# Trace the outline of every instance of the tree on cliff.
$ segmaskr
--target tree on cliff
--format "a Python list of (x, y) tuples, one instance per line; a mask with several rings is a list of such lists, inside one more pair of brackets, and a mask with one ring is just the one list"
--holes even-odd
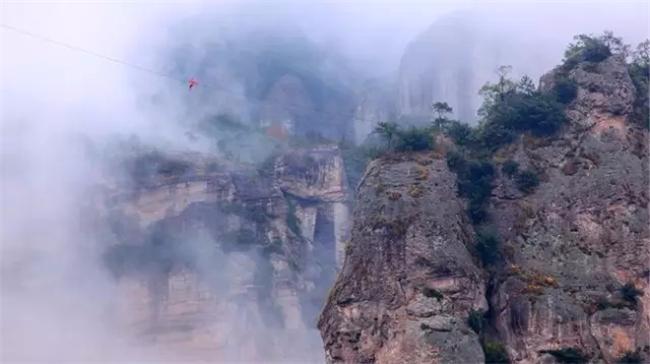
[(432, 106), (432, 111), (436, 114), (436, 118), (434, 120), (434, 127), (438, 129), (442, 128), (449, 120), (446, 115), (450, 114), (453, 110), (451, 106), (450, 106), (445, 102), (435, 102)]
[(648, 99), (650, 79), (650, 41), (646, 40), (640, 43), (632, 54), (632, 61), (627, 68), (636, 90), (636, 96), (634, 104), (633, 118), (643, 126), (647, 128), (650, 126), (650, 116)]
[(477, 131), (477, 147), (487, 150), (494, 150), (500, 146), (510, 142), (520, 133), (527, 132), (540, 136), (552, 134), (566, 121), (563, 111), (563, 106), (551, 95), (538, 91), (530, 78), (526, 76), (522, 77), (518, 82), (507, 77), (510, 67), (504, 66), (498, 69), (499, 80), (495, 83), (487, 83), (481, 89), (480, 94), (485, 98), (479, 112), (483, 119)]
[(592, 62), (596, 63), (605, 60), (613, 54), (620, 54), (627, 57), (630, 51), (629, 46), (624, 43), (622, 38), (614, 36), (613, 32), (609, 31), (605, 31), (602, 35), (598, 36), (593, 35), (581, 34), (574, 36), (574, 43), (569, 44), (564, 55), (564, 67), (571, 68), (582, 62)]
[(387, 143), (388, 148), (391, 149), (393, 145), (394, 140), (399, 131), (399, 128), (397, 124), (392, 122), (379, 122), (375, 128), (373, 132), (377, 134), (384, 139)]

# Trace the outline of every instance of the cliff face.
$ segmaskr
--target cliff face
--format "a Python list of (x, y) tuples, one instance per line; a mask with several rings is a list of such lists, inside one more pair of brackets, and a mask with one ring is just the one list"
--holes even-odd
[(164, 172), (141, 181), (132, 193), (113, 196), (105, 212), (111, 221), (114, 244), (107, 251), (106, 260), (117, 276), (122, 304), (118, 317), (135, 337), (173, 358), (212, 360), (283, 360), (322, 361), (323, 354), (314, 325), (320, 305), (336, 273), (336, 258), (346, 238), (348, 214), (347, 186), (338, 150), (332, 146), (304, 150), (295, 150), (275, 158), (264, 173), (239, 167), (227, 167), (210, 160), (188, 159), (157, 170)]
[[(614, 362), (625, 353), (641, 349), (650, 342), (648, 271), (650, 238), (648, 222), (648, 134), (634, 126), (628, 119), (634, 98), (634, 89), (622, 59), (612, 57), (594, 67), (582, 64), (568, 75), (580, 86), (577, 98), (569, 107), (570, 124), (557, 138), (541, 143), (524, 138), (500, 152), (500, 156), (514, 159), (522, 165), (540, 172), (543, 181), (533, 194), (523, 196), (513, 191), (509, 181), (502, 177), (496, 182), (491, 211), (505, 246), (511, 270), (497, 283), (494, 295), (490, 299), (495, 312), (497, 329), (503, 338), (514, 362), (535, 362), (551, 357), (542, 351), (575, 347), (594, 361)], [(645, 292), (636, 304), (623, 300), (621, 288), (628, 283)], [(553, 72), (542, 80), (542, 87), (549, 87), (553, 77)], [(537, 277), (542, 277), (551, 284), (540, 284)]]
[(444, 161), (421, 155), (414, 155), (394, 160), (377, 160), (370, 165), (359, 188), (353, 229), (345, 263), (323, 311), (319, 324), (325, 343), (327, 359), (332, 362), (424, 363), (435, 362), (474, 362), (483, 358), (478, 338), (463, 319), (471, 309), (486, 309), (485, 283), (480, 270), (473, 261), (468, 249), (473, 232), (464, 215), (462, 203), (455, 197), (455, 176), (448, 170)]
[[(369, 167), (359, 189), (351, 237), (344, 265), (318, 322), (329, 362), (464, 362), (479, 363), (485, 360), (477, 335), (467, 325), (470, 310), (487, 310), (488, 335), (503, 343), (512, 363), (558, 363), (563, 352), (577, 352), (591, 362), (614, 363), (627, 353), (636, 352), (647, 360), (650, 353), (650, 293), (648, 268), (650, 240), (648, 212), (648, 133), (630, 120), (635, 91), (623, 60), (614, 56), (598, 64), (581, 64), (567, 75), (579, 85), (576, 99), (566, 109), (569, 122), (558, 135), (544, 139), (524, 135), (494, 155), (495, 164), (511, 159), (540, 175), (540, 185), (530, 194), (521, 193), (511, 179), (497, 171), (488, 212), (502, 242), (503, 265), (495, 271), (484, 270), (476, 258), (472, 226), (465, 217), (465, 202), (456, 196), (455, 177), (443, 161), (422, 155), (407, 155), (376, 160)], [(552, 88), (555, 71), (542, 78), (541, 88)], [(642, 293), (636, 297), (630, 287)]]

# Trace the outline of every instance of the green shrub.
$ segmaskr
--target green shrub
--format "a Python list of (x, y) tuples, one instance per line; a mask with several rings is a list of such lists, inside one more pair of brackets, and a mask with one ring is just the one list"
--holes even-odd
[(495, 264), (499, 260), (501, 256), (499, 250), (500, 242), (497, 236), (493, 231), (484, 231), (477, 233), (476, 242), (475, 241), (476, 250), (480, 259), (485, 266), (489, 266)]
[(600, 297), (596, 302), (596, 308), (599, 310), (604, 310), (610, 308), (622, 309), (623, 308), (629, 308), (629, 303), (625, 302), (617, 301), (610, 301), (603, 297)]
[(519, 165), (516, 161), (510, 160), (506, 160), (503, 164), (501, 169), (504, 174), (510, 177), (514, 176), (518, 171)]
[(481, 89), (480, 94), (485, 98), (479, 112), (482, 117), (482, 122), (476, 133), (476, 146), (491, 153), (501, 146), (511, 142), (519, 133), (528, 132), (538, 136), (550, 135), (557, 131), (566, 121), (562, 104), (556, 101), (554, 96), (537, 91), (530, 78), (524, 76), (517, 82), (507, 78), (508, 68), (501, 67), (498, 82), (485, 84)]
[(636, 90), (632, 118), (634, 120), (642, 126), (646, 128), (650, 127), (649, 99), (650, 69), (650, 41), (646, 40), (638, 45), (636, 50), (633, 54), (633, 61), (628, 66), (628, 72), (632, 80)]
[(491, 163), (485, 160), (467, 160), (458, 152), (452, 151), (447, 154), (447, 164), (450, 169), (456, 173), (457, 177), (458, 196), (469, 198), (468, 216), (476, 223), (482, 222), (486, 219), (487, 215), (484, 209), (486, 202), (491, 195), (492, 187), (492, 181), (494, 177), (494, 169)]
[(405, 130), (398, 130), (397, 137), (397, 141), (395, 149), (399, 151), (413, 151), (430, 150), (434, 147), (432, 133), (429, 128), (423, 128), (411, 127)]
[(556, 76), (554, 87), (552, 93), (554, 96), (555, 100), (565, 105), (570, 103), (574, 100), (577, 95), (577, 84), (572, 80), (567, 77), (563, 74)]
[(405, 130), (400, 127), (395, 123), (391, 122), (379, 122), (372, 133), (380, 136), (386, 143), (388, 150), (395, 150), (403, 152), (414, 151), (428, 150), (432, 149), (434, 145), (433, 136), (433, 130), (430, 128), (412, 126)]
[(636, 306), (637, 302), (637, 298), (643, 293), (641, 290), (637, 289), (633, 283), (629, 282), (628, 282), (620, 290), (622, 298), (627, 302), (634, 306)]
[(609, 46), (605, 42), (603, 38), (591, 35), (579, 34), (574, 37), (575, 42), (570, 44), (566, 50), (564, 56), (564, 65), (568, 68), (572, 68), (579, 63), (586, 61), (589, 62), (601, 62), (613, 54)]
[[(530, 94), (514, 92), (507, 95), (495, 108), (489, 115), (492, 128), (496, 125), (504, 127), (508, 131), (516, 131), (518, 132), (529, 131), (538, 136), (550, 135), (558, 130), (560, 126), (566, 122), (566, 118), (561, 105), (550, 97), (537, 92)], [(506, 143), (511, 141), (502, 137)]]
[(458, 121), (450, 121), (444, 128), (445, 133), (459, 146), (465, 146), (470, 144), (473, 139), (473, 129), (469, 125), (462, 123)]
[(523, 192), (528, 193), (532, 192), (539, 184), (539, 178), (536, 173), (530, 170), (519, 171), (515, 176), (515, 182), (519, 190)]
[(514, 130), (501, 123), (502, 117), (496, 117), (494, 113), (491, 120), (479, 126), (477, 130), (475, 131), (476, 137), (474, 148), (481, 152), (491, 154), (492, 153), (502, 146), (511, 143), (517, 137), (517, 132)]
[(617, 362), (617, 363), (622, 364), (640, 364), (644, 361), (643, 360), (639, 351), (638, 350), (633, 352), (631, 351), (626, 352)]
[(485, 356), (485, 363), (509, 363), (510, 361), (506, 350), (503, 344), (496, 341), (487, 340), (483, 342), (483, 349)]
[(478, 200), (470, 200), (469, 205), (466, 211), (472, 222), (472, 223), (476, 224), (484, 222), (488, 217), (487, 211), (485, 209), (485, 202)]
[(456, 151), (451, 151), (447, 153), (446, 158), (447, 165), (451, 171), (453, 171), (457, 173), (465, 168), (466, 160), (462, 154)]
[(593, 62), (600, 62), (608, 58), (611, 54), (609, 47), (602, 43), (596, 40), (590, 39), (590, 42), (586, 42), (582, 51), (582, 56), (584, 61)]
[(453, 160), (452, 157), (452, 162), (457, 164), (455, 171), (457, 175), (458, 192), (460, 196), (468, 198), (469, 202), (468, 214), (474, 223), (478, 223), (484, 221), (488, 215), (484, 212), (484, 207), (491, 194), (494, 175), (494, 169), (491, 163), (485, 160), (472, 160), (468, 161), (463, 159)]
[(563, 348), (558, 350), (551, 350), (541, 351), (541, 353), (547, 353), (555, 357), (556, 360), (560, 363), (588, 363), (588, 357), (581, 352), (575, 348)]
[(474, 309), (470, 310), (469, 315), (467, 321), (468, 325), (475, 333), (480, 334), (483, 328), (484, 324), (484, 313), (480, 310), (472, 310)]
[(394, 140), (395, 140), (399, 131), (399, 127), (396, 123), (392, 122), (379, 122), (374, 129), (372, 133), (379, 135), (386, 143), (388, 149), (392, 149)]
[(423, 294), (427, 297), (432, 298), (436, 298), (437, 301), (441, 301), (444, 297), (442, 293), (435, 289), (430, 289), (432, 288), (425, 287), (422, 291)]

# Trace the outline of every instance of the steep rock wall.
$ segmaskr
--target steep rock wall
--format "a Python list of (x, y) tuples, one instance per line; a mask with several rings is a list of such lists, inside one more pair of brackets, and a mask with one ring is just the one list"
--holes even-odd
[(447, 168), (444, 160), (435, 160), (423, 155), (414, 155), (394, 160), (377, 160), (370, 165), (359, 188), (358, 199), (355, 209), (351, 240), (343, 267), (331, 292), (318, 324), (323, 337), (328, 361), (355, 363), (364, 362), (393, 363), (470, 362), (483, 357), (477, 335), (468, 327), (465, 318), (471, 309), (487, 308), (484, 281), (467, 248), (473, 233), (465, 218), (461, 201), (455, 198), (455, 177)]
[[(489, 221), (500, 235), (502, 261), (490, 269), (483, 269), (469, 253), (475, 252), (473, 227), (465, 217), (465, 202), (456, 197), (455, 177), (442, 160), (422, 161), (431, 158), (423, 154), (404, 154), (379, 158), (369, 166), (359, 188), (350, 243), (343, 266), (319, 320), (328, 362), (446, 362), (482, 363), (485, 357), (477, 336), (466, 326), (470, 309), (487, 311), (485, 337), (502, 343), (512, 363), (559, 363), (571, 356), (582, 356), (583, 362), (614, 363), (635, 352), (642, 362), (650, 360), (650, 269), (650, 227), (648, 213), (648, 131), (630, 119), (635, 92), (623, 59), (615, 55), (599, 63), (582, 63), (565, 74), (577, 84), (577, 98), (566, 107), (568, 122), (557, 135), (541, 138), (524, 135), (495, 154), (492, 161), (498, 166), (507, 160), (519, 162), (519, 168), (535, 171), (541, 182), (529, 195), (517, 189), (515, 181), (497, 170), (489, 205)], [(541, 78), (542, 91), (552, 88), (558, 72), (567, 72), (559, 68)]]
[[(496, 314), (496, 325), (514, 362), (531, 363), (552, 359), (547, 351), (574, 348), (594, 362), (613, 363), (627, 352), (648, 350), (650, 341), (648, 281), (648, 269), (650, 240), (648, 212), (648, 134), (629, 119), (634, 99), (634, 90), (623, 59), (611, 57), (595, 66), (582, 64), (568, 74), (578, 85), (578, 96), (568, 108), (569, 124), (559, 136), (546, 140), (536, 140), (525, 137), (499, 153), (498, 158), (516, 160), (522, 167), (537, 171), (541, 176), (542, 183), (531, 195), (524, 195), (513, 188), (511, 180), (503, 176), (498, 179), (492, 200), (491, 214), (504, 242), (510, 269), (500, 278), (491, 301)], [(620, 290), (628, 282), (644, 292), (635, 304), (624, 299)], [(552, 87), (554, 72), (542, 78), (542, 87)], [(550, 284), (541, 283), (539, 277)]]
[(267, 173), (261, 174), (252, 169), (220, 165), (214, 161), (188, 160), (183, 173), (155, 175), (129, 193), (120, 192), (107, 202), (106, 217), (111, 221), (113, 241), (106, 254), (107, 262), (116, 274), (122, 300), (118, 316), (135, 338), (161, 350), (171, 357), (187, 360), (283, 360), (322, 361), (322, 351), (314, 325), (319, 308), (336, 271), (336, 257), (347, 235), (347, 185), (340, 156), (336, 147), (318, 147), (310, 149), (290, 151), (276, 158)]

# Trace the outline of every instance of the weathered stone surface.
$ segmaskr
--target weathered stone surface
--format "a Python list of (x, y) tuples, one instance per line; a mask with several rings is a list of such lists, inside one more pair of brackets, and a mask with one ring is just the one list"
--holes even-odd
[(370, 165), (360, 185), (351, 239), (343, 268), (331, 292), (318, 324), (323, 337), (328, 361), (353, 363), (366, 362), (391, 363), (469, 362), (482, 361), (482, 354), (477, 335), (467, 326), (466, 319), (471, 309), (486, 309), (485, 287), (481, 273), (474, 263), (467, 248), (473, 233), (466, 220), (461, 202), (455, 196), (455, 177), (447, 168), (444, 160), (434, 160), (425, 155), (413, 155), (393, 160), (379, 159)]
[(347, 197), (347, 188), (343, 166), (343, 160), (339, 157), (331, 157), (339, 152), (335, 146), (323, 146), (305, 150), (293, 150), (278, 158), (275, 167), (275, 177), (281, 190), (298, 198), (307, 200), (312, 199), (335, 202), (344, 201)]
[(136, 338), (180, 360), (287, 360), (317, 362), (324, 358), (315, 325), (318, 310), (334, 277), (337, 257), (347, 236), (347, 185), (340, 155), (335, 146), (291, 151), (277, 158), (270, 173), (260, 174), (249, 168), (220, 165), (216, 161), (187, 158), (185, 173), (147, 176), (132, 192), (121, 191), (107, 202), (107, 218), (112, 221), (113, 246), (109, 250), (113, 269), (117, 275), (121, 300), (120, 319)]
[[(578, 65), (568, 73), (568, 78), (576, 82), (578, 89), (577, 97), (568, 113), (574, 126), (591, 127), (598, 122), (598, 117), (607, 114), (611, 116), (624, 115), (629, 116), (632, 111), (635, 94), (635, 88), (629, 75), (625, 61), (620, 55), (616, 55), (596, 64), (586, 62)], [(554, 78), (561, 71), (557, 69), (541, 77), (540, 84), (541, 90), (550, 90), (555, 83)]]
[[(650, 340), (650, 302), (648, 298), (648, 268), (650, 240), (648, 216), (648, 134), (637, 127), (627, 119), (632, 109), (634, 89), (621, 58), (611, 57), (595, 66), (580, 65), (568, 74), (579, 86), (578, 95), (567, 111), (571, 123), (558, 136), (544, 140), (530, 140), (525, 137), (500, 152), (500, 159), (512, 158), (522, 166), (537, 171), (542, 182), (535, 192), (529, 195), (513, 192), (507, 177), (500, 177), (496, 184), (491, 211), (504, 242), (508, 260), (516, 273), (501, 281), (491, 301), (497, 313), (497, 327), (514, 362), (533, 363), (542, 360), (542, 351), (574, 347), (594, 361), (614, 362), (628, 351), (643, 350)], [(629, 282), (645, 292), (635, 306), (621, 301), (621, 286)], [(542, 87), (551, 87), (553, 74), (543, 78)], [(553, 284), (540, 284), (540, 279), (552, 280)], [(622, 305), (627, 308), (611, 309), (606, 307)]]
[[(576, 351), (593, 363), (615, 363), (625, 355), (637, 352), (644, 363), (650, 359), (650, 228), (648, 212), (648, 132), (630, 120), (635, 92), (622, 57), (613, 56), (598, 64), (580, 64), (567, 74), (578, 86), (577, 98), (565, 109), (570, 122), (555, 136), (543, 138), (526, 135), (495, 153), (494, 161), (513, 160), (539, 176), (540, 185), (531, 193), (520, 192), (512, 178), (498, 173), (489, 203), (490, 219), (502, 241), (503, 264), (488, 272), (476, 267), (470, 256), (473, 229), (464, 216), (463, 202), (456, 198), (455, 181), (442, 160), (434, 160), (431, 166), (418, 162), (422, 155), (414, 154), (373, 161), (360, 184), (350, 244), (343, 267), (319, 320), (328, 362), (462, 362), (481, 363), (484, 355), (473, 332), (465, 324), (469, 309), (486, 309), (485, 294), (489, 304), (487, 336), (502, 341), (512, 363), (557, 363), (562, 352)], [(553, 88), (554, 72), (542, 77), (541, 89)], [(432, 155), (444, 155), (449, 146), (441, 142)], [(623, 290), (625, 284), (639, 290), (638, 298)]]

